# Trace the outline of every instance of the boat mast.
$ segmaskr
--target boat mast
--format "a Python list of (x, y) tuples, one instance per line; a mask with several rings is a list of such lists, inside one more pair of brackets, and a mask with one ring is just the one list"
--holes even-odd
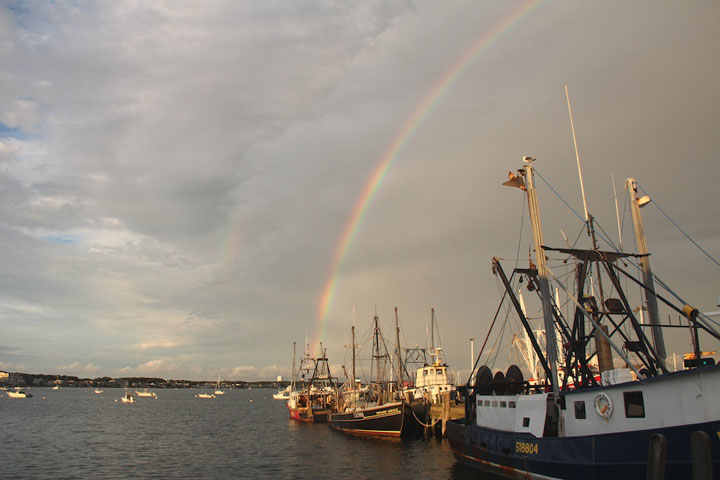
[(356, 350), (355, 339), (355, 325), (353, 324), (351, 328), (352, 338), (352, 372), (351, 387), (354, 391), (356, 386), (355, 384), (356, 372), (356, 355), (355, 348)]
[(291, 391), (295, 391), (295, 383), (296, 373), (295, 368), (296, 362), (295, 364), (296, 358), (296, 342), (293, 342), (293, 359), (291, 377)]
[(546, 333), (546, 358), (551, 370), (551, 379), (555, 402), (559, 401), (558, 368), (557, 363), (556, 336), (549, 284), (549, 276), (543, 241), (543, 235), (540, 220), (539, 206), (533, 178), (533, 170), (532, 163), (535, 159), (525, 156), (524, 160), (524, 172), (528, 202), (529, 213), (532, 226), (535, 246), (536, 259), (537, 263), (545, 329)]
[(402, 373), (402, 361), (401, 354), (400, 337), (400, 333), (398, 317), (398, 310), (395, 306), (395, 315), (396, 337), (396, 341), (397, 363), (397, 374), (398, 390), (399, 392), (401, 387), (403, 378)]
[(381, 381), (380, 355), (379, 344), (379, 334), (378, 317), (375, 313), (374, 320), (374, 326), (373, 347), (374, 351), (373, 356), (376, 362), (376, 377), (377, 401), (378, 405), (383, 404), (382, 399), (383, 391)]
[(435, 348), (434, 334), (435, 330), (434, 322), (435, 320), (434, 312), (434, 308), (435, 307), (431, 308), (431, 352), (434, 352)]
[(641, 256), (639, 262), (642, 270), (643, 282), (645, 289), (645, 296), (651, 327), (655, 351), (659, 357), (665, 360), (667, 356), (662, 329), (660, 323), (657, 301), (654, 286), (653, 274), (651, 269), (648, 249), (643, 226), (640, 208), (650, 202), (650, 198), (646, 196), (639, 198), (637, 183), (633, 177), (626, 179), (626, 187), (631, 197), (631, 210), (636, 240), (637, 240), (638, 252)]

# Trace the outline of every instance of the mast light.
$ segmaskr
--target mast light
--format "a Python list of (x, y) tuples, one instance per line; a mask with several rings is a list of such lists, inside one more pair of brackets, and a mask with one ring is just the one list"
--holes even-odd
[(645, 195), (637, 199), (638, 206), (641, 208), (645, 206), (651, 202), (651, 200), (649, 196)]

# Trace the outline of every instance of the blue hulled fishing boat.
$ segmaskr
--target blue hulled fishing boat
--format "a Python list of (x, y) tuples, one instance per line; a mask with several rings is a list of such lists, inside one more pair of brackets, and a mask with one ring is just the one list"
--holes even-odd
[[(635, 179), (627, 181), (639, 253), (598, 249), (593, 217), (586, 213), (585, 229), (592, 244), (591, 248), (551, 248), (544, 245), (534, 180), (533, 159), (525, 157), (523, 167), (504, 184), (522, 189), (527, 196), (535, 247), (535, 261), (506, 275), (500, 259), (492, 258), (492, 270), (504, 290), (503, 301), (509, 301), (508, 312), (518, 319), (527, 338), (542, 378), (529, 383), (516, 365), (493, 373), (491, 353), (482, 349), (467, 385), (460, 389), (465, 398), (466, 412), (464, 422), (448, 423), (446, 435), (458, 461), (511, 478), (544, 479), (591, 479), (693, 478), (693, 470), (703, 472), (703, 478), (720, 478), (720, 368), (700, 347), (701, 339), (717, 347), (720, 337), (714, 321), (686, 303), (668, 287), (652, 275), (639, 208), (650, 199), (638, 196)], [(662, 334), (672, 328), (689, 330), (694, 352), (686, 357), (685, 370), (671, 371)], [(655, 471), (665, 473), (665, 477), (646, 476)], [(661, 322), (660, 307), (668, 318)], [(524, 299), (520, 288), (530, 293)], [(672, 315), (682, 318), (672, 323)]]

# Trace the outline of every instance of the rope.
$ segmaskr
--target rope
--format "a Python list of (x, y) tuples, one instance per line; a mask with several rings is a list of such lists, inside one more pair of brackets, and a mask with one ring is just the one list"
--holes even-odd
[(416, 421), (422, 426), (426, 428), (430, 428), (437, 424), (441, 419), (439, 416), (435, 421), (434, 421), (430, 424), (426, 424), (421, 420), (419, 419), (413, 410), (408, 403), (408, 407)]

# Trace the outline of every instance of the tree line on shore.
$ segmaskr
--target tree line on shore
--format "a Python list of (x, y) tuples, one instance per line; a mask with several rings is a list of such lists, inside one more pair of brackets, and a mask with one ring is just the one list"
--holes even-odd
[[(30, 386), (53, 386), (57, 385), (67, 387), (140, 388), (199, 388), (215, 386), (218, 381), (199, 381), (179, 379), (168, 379), (149, 377), (130, 377), (112, 378), (107, 376), (94, 378), (80, 378), (76, 376), (62, 375), (34, 374), (19, 373), (13, 375), (10, 384)], [(225, 380), (220, 382), (221, 388), (284, 388), (291, 382), (285, 381), (244, 381), (240, 380), (234, 381)]]

